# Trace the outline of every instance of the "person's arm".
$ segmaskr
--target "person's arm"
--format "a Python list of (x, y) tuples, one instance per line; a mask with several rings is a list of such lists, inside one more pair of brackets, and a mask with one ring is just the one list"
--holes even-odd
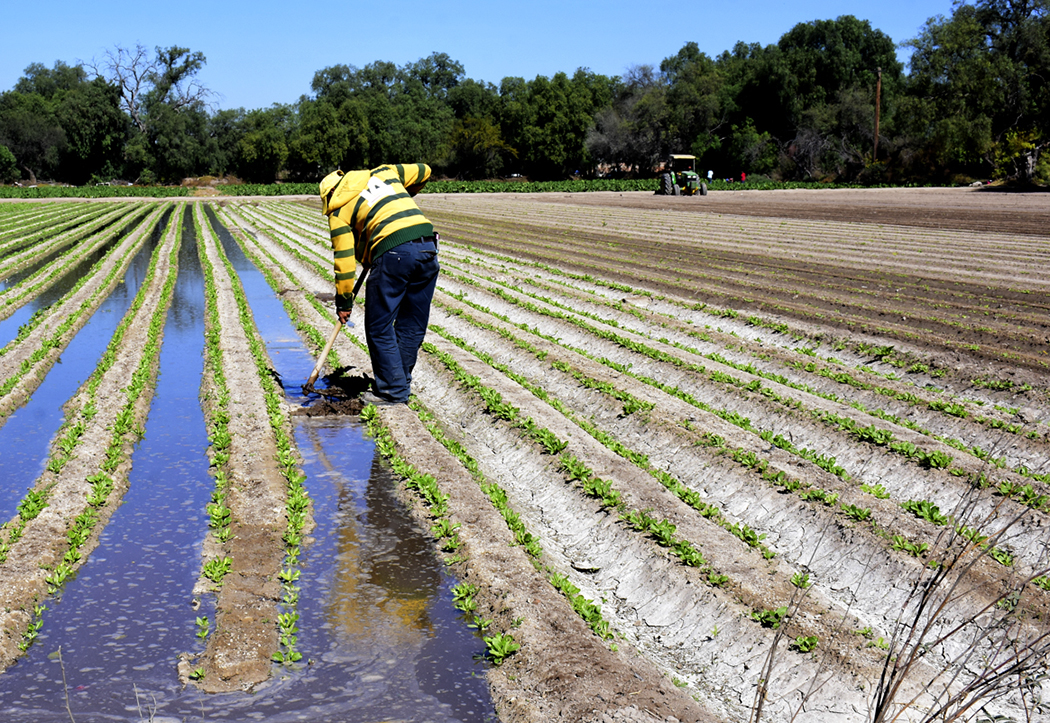
[(427, 164), (418, 164), (398, 165), (397, 168), (400, 179), (407, 192), (413, 197), (420, 192), (429, 180), (431, 175), (431, 169)]

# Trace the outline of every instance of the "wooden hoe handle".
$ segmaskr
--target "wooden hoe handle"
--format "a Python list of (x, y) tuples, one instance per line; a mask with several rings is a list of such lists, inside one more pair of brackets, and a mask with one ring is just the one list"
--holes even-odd
[(305, 389), (312, 389), (317, 379), (331, 349), (343, 325), (338, 319), (323, 349), (315, 367), (304, 388)]

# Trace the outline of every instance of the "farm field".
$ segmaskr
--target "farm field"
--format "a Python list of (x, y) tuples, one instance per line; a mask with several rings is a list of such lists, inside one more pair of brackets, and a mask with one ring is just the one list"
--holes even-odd
[[(494, 714), (502, 720), (868, 721), (880, 710), (887, 720), (1050, 719), (1041, 683), (1050, 644), (1047, 510), (1050, 496), (1050, 196), (922, 189), (918, 191), (726, 192), (695, 199), (632, 194), (420, 195), (419, 204), (441, 233), (442, 274), (409, 406), (365, 410), (362, 419), (401, 484), (397, 488), (453, 576), (452, 603), (479, 633)], [(279, 300), (302, 341), (316, 353), (334, 323), (328, 229), (314, 199), (0, 203), (0, 324), (48, 291), (88, 248), (105, 250), (93, 266), (0, 339), (0, 421), (7, 421), (60, 366), (56, 362), (144, 244), (152, 245), (150, 270), (107, 351), (65, 408), (65, 418), (31, 491), (14, 490), (0, 535), (1, 661), (13, 671), (76, 586), (134, 475), (133, 450), (148, 413), (166, 335), (161, 332), (180, 266), (200, 264), (203, 313), (201, 394), (213, 488), (198, 510), (199, 564), (186, 598), (210, 600), (213, 629), (198, 654), (171, 661), (171, 677), (218, 696), (303, 674), (292, 628), (311, 629), (296, 585), (307, 585), (317, 491), (301, 415), (323, 404), (297, 395), (312, 360), (306, 357), (290, 372), (261, 335), (263, 295)], [(328, 385), (356, 391), (369, 368), (361, 324), (339, 336), (329, 363)], [(263, 272), (270, 290), (253, 296), (231, 259), (241, 253)], [(192, 238), (197, 255), (179, 251)]]

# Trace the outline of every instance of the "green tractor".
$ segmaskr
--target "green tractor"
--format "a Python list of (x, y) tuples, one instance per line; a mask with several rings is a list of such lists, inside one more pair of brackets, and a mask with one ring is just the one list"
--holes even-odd
[(656, 195), (692, 196), (699, 195), (706, 196), (708, 191), (706, 182), (702, 182), (696, 170), (696, 157), (692, 155), (671, 154), (660, 177), (660, 182)]

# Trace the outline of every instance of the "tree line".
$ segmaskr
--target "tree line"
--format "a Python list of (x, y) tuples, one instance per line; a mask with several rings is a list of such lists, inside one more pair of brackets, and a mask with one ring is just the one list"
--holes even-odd
[(315, 72), (310, 90), (295, 103), (260, 109), (210, 110), (211, 92), (196, 81), (206, 57), (186, 48), (116, 48), (91, 65), (30, 64), (13, 89), (0, 94), (0, 182), (52, 179), (79, 185), (119, 178), (145, 183), (176, 182), (186, 176), (232, 175), (249, 182), (313, 181), (335, 168), (370, 168), (382, 163), (426, 161), (444, 176), (466, 179), (523, 176), (539, 180), (583, 176), (649, 176), (668, 153), (693, 153), (717, 175), (870, 183), (953, 183), (979, 178), (1005, 178), (1027, 183), (1050, 183), (1050, 160), (1044, 152), (1050, 139), (1050, 0), (957, 0), (950, 15), (929, 19), (917, 37), (902, 43), (912, 50), (908, 73), (897, 60), (894, 40), (853, 15), (798, 24), (770, 46), (741, 43), (713, 58), (690, 42), (657, 66), (633, 66), (620, 78), (582, 70), (529, 80), (507, 76), (499, 85), (467, 78), (460, 63), (440, 52), (402, 66), (378, 60), (363, 67), (336, 65)]

